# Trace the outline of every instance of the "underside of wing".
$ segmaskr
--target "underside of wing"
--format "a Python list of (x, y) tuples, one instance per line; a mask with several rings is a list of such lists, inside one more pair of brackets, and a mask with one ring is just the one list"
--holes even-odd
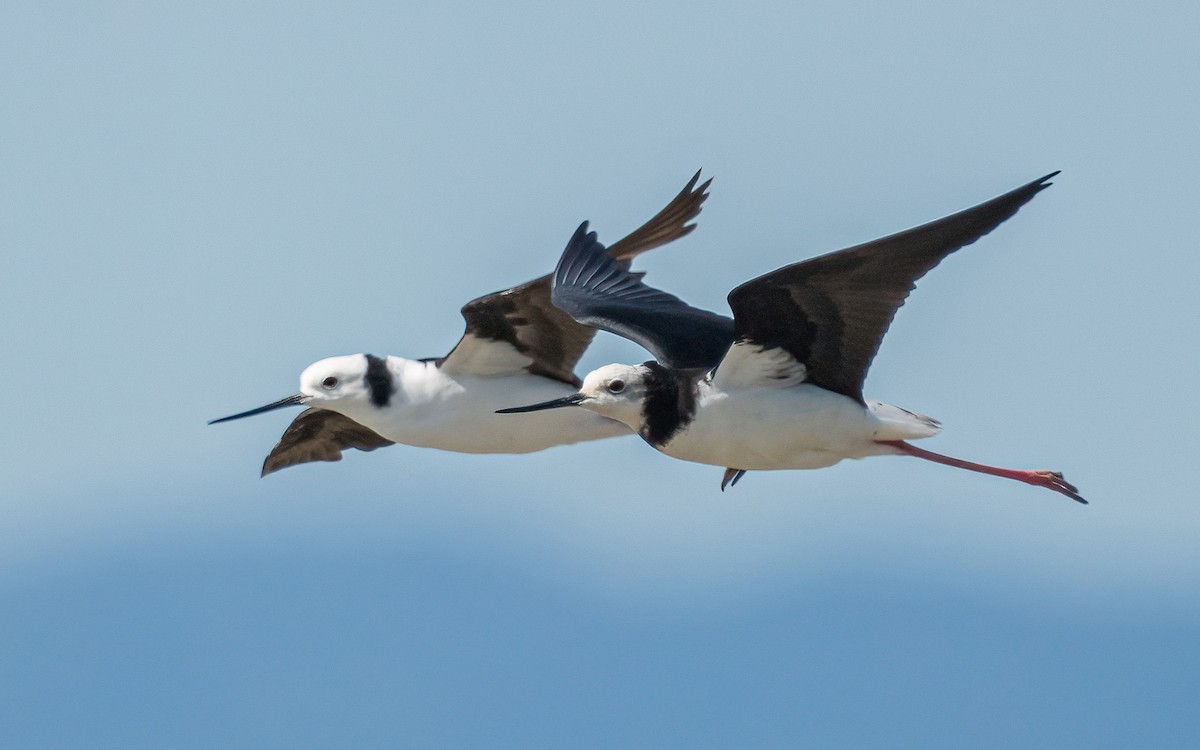
[(737, 287), (729, 295), (738, 340), (767, 349), (781, 348), (808, 368), (808, 381), (863, 402), (862, 385), (868, 369), (895, 314), (914, 287), (914, 283), (949, 254), (989, 233), (1047, 186), (1056, 172), (977, 206), (939, 220), (868, 243), (781, 268)]
[[(499, 375), (523, 370), (578, 386), (574, 368), (593, 338), (595, 330), (578, 322), (551, 302), (551, 276), (547, 275), (513, 288), (475, 299), (462, 308), (467, 331), (455, 349), (437, 364), (449, 372), (480, 375)], [(700, 176), (698, 171), (678, 195), (661, 211), (643, 225), (608, 249), (613, 257), (626, 264), (637, 255), (687, 235), (696, 228), (693, 221), (701, 211), (711, 179), (696, 187)]]
[(264, 462), (261, 475), (265, 476), (281, 469), (298, 464), (317, 461), (341, 461), (343, 450), (350, 449), (368, 451), (394, 444), (373, 431), (336, 412), (320, 409), (307, 409), (295, 418)]
[(553, 303), (581, 323), (625, 337), (643, 346), (665, 365), (678, 370), (715, 367), (731, 343), (733, 335), (733, 322), (728, 318), (688, 305), (674, 296), (648, 286), (642, 280), (643, 274), (632, 272), (610, 255), (584, 222), (575, 233), (560, 259), (554, 275)]

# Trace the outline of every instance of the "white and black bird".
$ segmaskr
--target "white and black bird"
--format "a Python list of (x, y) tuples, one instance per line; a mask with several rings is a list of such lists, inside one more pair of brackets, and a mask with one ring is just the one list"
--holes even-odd
[(726, 467), (721, 489), (749, 470), (817, 469), (848, 459), (882, 455), (908, 455), (1047, 488), (1082, 503), (1086, 502), (1059, 472), (1008, 469), (961, 460), (923, 450), (908, 441), (933, 436), (941, 429), (934, 419), (862, 396), (866, 373), (894, 316), (918, 280), (951, 253), (990, 232), (1046, 187), (1056, 172), (984, 203), (919, 227), (778, 269), (736, 287), (728, 296), (733, 320), (690, 306), (673, 296), (645, 285), (639, 275), (612, 261), (585, 222), (573, 236), (555, 271), (552, 301), (582, 323), (621, 335), (644, 346), (659, 360), (637, 365), (611, 364), (589, 373), (577, 393), (544, 402), (501, 410), (516, 414), (574, 406), (625, 423), (656, 449), (677, 459)]
[[(549, 414), (521, 420), (495, 415), (498, 407), (574, 393), (581, 383), (573, 370), (596, 332), (551, 304), (551, 275), (472, 300), (461, 309), (467, 330), (452, 351), (444, 357), (419, 359), (361, 354), (333, 357), (316, 362), (301, 372), (300, 392), (261, 407), (209, 422), (215, 424), (295, 405), (310, 407), (296, 417), (262, 465), (262, 476), (289, 466), (312, 461), (338, 461), (346, 448), (368, 451), (395, 443), (469, 453), (528, 453), (559, 445), (629, 434), (629, 429), (620, 422), (587, 412)], [(706, 198), (711, 179), (698, 186), (699, 171), (663, 210), (605, 252), (618, 267), (626, 267), (635, 256), (689, 234)]]

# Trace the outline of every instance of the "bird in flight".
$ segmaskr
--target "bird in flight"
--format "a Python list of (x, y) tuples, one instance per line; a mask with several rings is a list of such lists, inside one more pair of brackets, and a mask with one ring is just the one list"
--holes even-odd
[(623, 422), (659, 451), (681, 460), (726, 467), (721, 490), (750, 470), (817, 469), (848, 459), (880, 455), (906, 455), (1047, 488), (1082, 503), (1087, 502), (1060, 472), (1001, 468), (950, 457), (916, 447), (910, 441), (934, 436), (941, 428), (935, 419), (862, 396), (862, 387), (869, 367), (894, 316), (920, 278), (951, 253), (989, 233), (1049, 185), (1056, 172), (972, 208), (906, 231), (781, 268), (737, 286), (728, 296), (733, 319), (689, 306), (674, 296), (645, 285), (641, 275), (614, 261), (584, 222), (574, 234), (554, 272), (552, 302), (580, 323), (621, 335), (645, 347), (657, 360), (638, 365), (611, 364), (589, 373), (576, 393), (529, 405), (502, 409), (501, 413), (533, 413), (569, 407)]
[[(209, 422), (221, 423), (290, 406), (309, 407), (295, 418), (262, 465), (262, 476), (293, 465), (315, 461), (339, 461), (345, 449), (369, 451), (395, 443), (469, 453), (527, 453), (559, 445), (629, 434), (623, 423), (588, 412), (550, 414), (519, 420), (495, 415), (498, 407), (574, 393), (581, 383), (573, 370), (596, 332), (551, 304), (551, 275), (472, 300), (461, 309), (467, 328), (457, 345), (444, 357), (419, 359), (361, 354), (332, 357), (313, 363), (300, 374), (300, 392), (263, 406)], [(619, 267), (627, 267), (635, 256), (690, 234), (707, 195), (711, 179), (699, 185), (699, 170), (677, 196), (653, 218), (604, 252)]]

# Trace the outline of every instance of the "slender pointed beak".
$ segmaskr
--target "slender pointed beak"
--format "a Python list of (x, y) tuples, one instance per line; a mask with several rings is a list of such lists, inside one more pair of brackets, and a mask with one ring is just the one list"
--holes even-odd
[(496, 410), (497, 414), (520, 413), (537, 411), (549, 409), (580, 405), (587, 397), (581, 393), (575, 394), (561, 398), (530, 405)]
[(261, 407), (240, 413), (209, 421), (207, 424), (211, 425), (234, 420), (263, 413), (285, 407), (303, 404), (307, 397), (303, 394), (298, 393)]

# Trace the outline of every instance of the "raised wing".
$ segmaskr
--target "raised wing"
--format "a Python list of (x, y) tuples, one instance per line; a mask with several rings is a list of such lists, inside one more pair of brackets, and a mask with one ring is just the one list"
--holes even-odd
[(628, 262), (642, 253), (681, 238), (693, 232), (697, 224), (691, 222), (698, 216), (707, 197), (712, 177), (696, 188), (702, 170), (698, 170), (675, 198), (657, 214), (640, 227), (612, 245), (608, 250), (613, 257)]
[(808, 381), (862, 402), (862, 383), (893, 317), (919, 279), (951, 253), (990, 232), (1046, 187), (1058, 171), (1003, 195), (953, 215), (888, 237), (784, 267), (738, 286), (727, 297), (733, 311), (738, 345), (752, 344), (764, 351), (781, 348), (806, 367)]
[[(467, 329), (457, 347), (437, 364), (449, 372), (488, 375), (516, 372), (522, 369), (573, 385), (580, 384), (573, 370), (594, 336), (594, 330), (578, 323), (551, 302), (551, 276), (547, 275), (513, 288), (475, 299), (461, 309)], [(695, 229), (693, 221), (701, 211), (711, 179), (698, 186), (699, 170), (677, 196), (662, 210), (642, 226), (609, 248), (612, 257), (626, 264), (639, 254), (685, 236)]]
[(733, 340), (733, 320), (689, 305), (674, 296), (648, 286), (642, 280), (643, 274), (629, 271), (625, 265), (614, 259), (584, 222), (577, 230), (564, 251), (555, 270), (552, 302), (580, 323), (625, 337), (643, 346), (665, 365), (677, 370), (714, 368)]
[(394, 444), (373, 431), (336, 412), (320, 409), (307, 409), (295, 418), (264, 462), (261, 477), (287, 467), (313, 461), (340, 461), (344, 449), (368, 451)]

